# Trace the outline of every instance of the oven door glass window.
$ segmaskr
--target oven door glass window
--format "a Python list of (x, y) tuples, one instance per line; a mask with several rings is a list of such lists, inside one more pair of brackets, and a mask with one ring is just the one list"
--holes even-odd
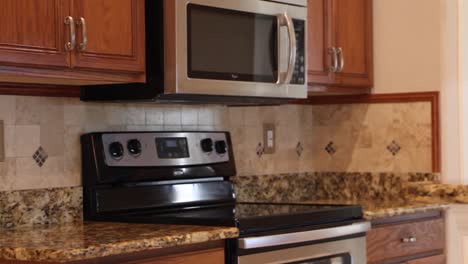
[(276, 83), (278, 78), (278, 20), (276, 16), (251, 13), (212, 7), (193, 4), (188, 4), (187, 9), (188, 37), (187, 41), (188, 47), (188, 78), (222, 80)]
[(324, 257), (314, 259), (306, 260), (295, 262), (289, 262), (286, 264), (352, 264), (352, 259), (350, 254), (339, 254), (341, 255), (337, 255)]

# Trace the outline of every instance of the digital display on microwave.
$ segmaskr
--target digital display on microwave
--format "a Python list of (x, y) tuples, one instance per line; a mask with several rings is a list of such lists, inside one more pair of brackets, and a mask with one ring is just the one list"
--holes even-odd
[(173, 159), (188, 158), (190, 157), (189, 153), (188, 148), (187, 138), (156, 138), (156, 146), (158, 158), (163, 159)]

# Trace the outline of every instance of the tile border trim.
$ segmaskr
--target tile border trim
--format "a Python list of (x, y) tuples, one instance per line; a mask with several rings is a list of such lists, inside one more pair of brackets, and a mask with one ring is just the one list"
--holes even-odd
[(438, 173), (441, 171), (441, 155), (440, 110), (440, 93), (437, 91), (432, 91), (430, 92), (398, 93), (384, 94), (371, 94), (359, 95), (337, 96), (312, 96), (305, 100), (300, 100), (292, 101), (291, 104), (314, 105), (343, 104), (366, 104), (399, 103), (422, 102), (427, 102), (431, 103), (432, 133), (432, 171)]

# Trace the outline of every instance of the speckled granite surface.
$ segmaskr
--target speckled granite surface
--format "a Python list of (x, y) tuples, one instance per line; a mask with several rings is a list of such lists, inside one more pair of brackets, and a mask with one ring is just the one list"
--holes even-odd
[(413, 184), (409, 186), (409, 194), (414, 200), (422, 202), (432, 202), (455, 203), (468, 203), (468, 186), (464, 185), (458, 185), (436, 184)]
[[(359, 204), (363, 206), (365, 219), (370, 220), (423, 212), (446, 209), (448, 202), (442, 199), (424, 198), (419, 197), (424, 189), (433, 186), (441, 186), (433, 183), (439, 182), (440, 174), (426, 173), (339, 173), (328, 172), (326, 173), (311, 173), (289, 174), (256, 176), (236, 177), (232, 179), (235, 184), (238, 201), (245, 202), (311, 203), (326, 204)], [(468, 198), (468, 187), (465, 192)]]
[(430, 211), (439, 210), (444, 210), (448, 208), (448, 204), (436, 202), (422, 201), (406, 201), (394, 202), (390, 201), (381, 203), (375, 203), (371, 201), (360, 201), (352, 202), (348, 201), (326, 200), (314, 200), (312, 201), (304, 201), (299, 203), (304, 204), (344, 204), (353, 205), (358, 204), (362, 206), (364, 211), (363, 213), (366, 220), (373, 220), (386, 218), (404, 215), (409, 214), (422, 213)]
[(87, 223), (83, 224), (74, 224), (37, 228), (24, 227), (0, 231), (0, 259), (32, 261), (63, 262), (81, 260), (135, 252), (191, 244), (237, 237), (238, 233), (237, 228), (233, 228), (172, 225), (159, 225), (112, 223)]
[(376, 202), (389, 201), (405, 201), (409, 184), (412, 182), (436, 182), (440, 179), (438, 174), (426, 173), (352, 173), (317, 172), (315, 173), (305, 173), (272, 175), (252, 176), (241, 176), (231, 178), (235, 185), (238, 202), (259, 202), (263, 201), (286, 202), (320, 200), (362, 201), (371, 200)]
[(0, 192), (0, 228), (11, 228), (16, 226), (53, 224), (79, 222), (82, 221), (82, 187), (72, 187), (70, 188), (42, 189), (34, 190)]

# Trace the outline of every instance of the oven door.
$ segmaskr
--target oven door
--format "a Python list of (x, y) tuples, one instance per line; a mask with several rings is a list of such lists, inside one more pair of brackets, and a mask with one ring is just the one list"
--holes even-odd
[(322, 264), (363, 264), (367, 263), (366, 252), (366, 240), (364, 236), (356, 238), (341, 240), (330, 242), (311, 245), (288, 248), (278, 250), (262, 252), (248, 255), (242, 255), (238, 257), (238, 264)]
[(277, 234), (269, 236), (257, 236), (242, 238), (239, 239), (238, 264), (340, 264), (364, 264), (367, 262), (366, 251), (366, 241), (365, 234), (371, 227), (369, 222), (358, 222), (353, 224), (349, 225), (293, 233)]
[(305, 98), (307, 90), (306, 69), (306, 29), (307, 7), (260, 0), (166, 0), (165, 15), (167, 20), (174, 19), (173, 23), (166, 23), (166, 69), (166, 93), (232, 96), (289, 98)]

